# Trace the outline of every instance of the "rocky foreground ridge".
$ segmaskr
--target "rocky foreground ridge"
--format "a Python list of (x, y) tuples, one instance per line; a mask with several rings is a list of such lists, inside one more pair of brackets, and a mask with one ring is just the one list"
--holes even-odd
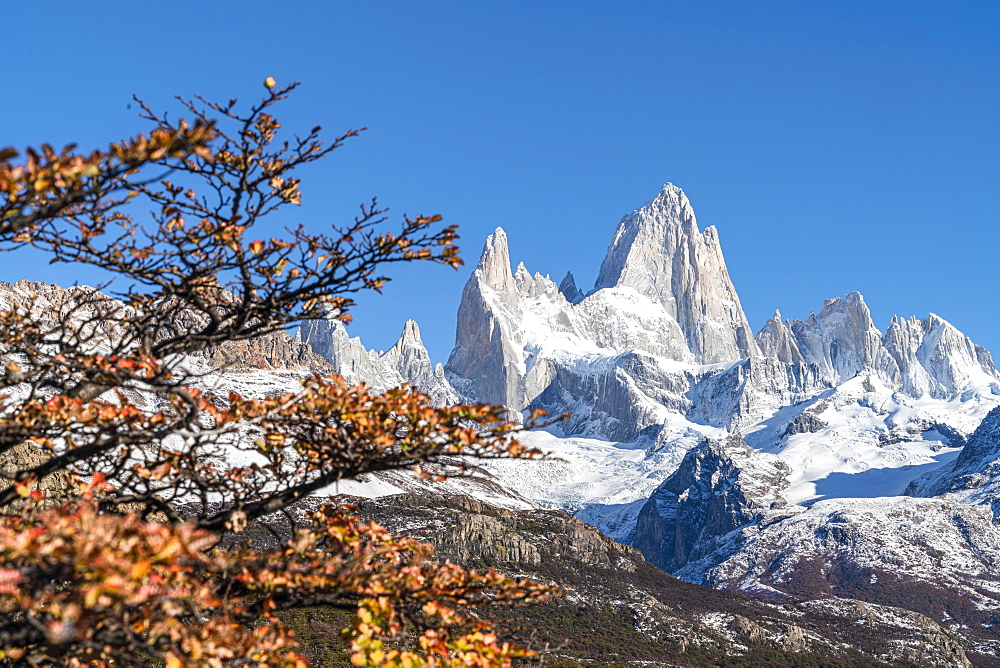
[(565, 589), (564, 595), (549, 605), (502, 612), (524, 642), (545, 653), (545, 665), (662, 666), (748, 665), (899, 666), (970, 666), (958, 637), (922, 615), (898, 608), (838, 599), (800, 603), (777, 603), (757, 600), (682, 582), (651, 566), (636, 549), (615, 542), (572, 516), (559, 511), (537, 510), (506, 511), (467, 497), (408, 494), (361, 501), (361, 514), (384, 523), (392, 531), (410, 535), (435, 545), (437, 555), (473, 567), (495, 567), (507, 572), (560, 583)]

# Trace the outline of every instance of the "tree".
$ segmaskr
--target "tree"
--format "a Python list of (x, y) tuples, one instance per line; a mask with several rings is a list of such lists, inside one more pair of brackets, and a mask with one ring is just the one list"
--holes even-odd
[(20, 462), (3, 470), (7, 488), (0, 490), (0, 647), (6, 660), (32, 665), (304, 665), (293, 636), (274, 616), (283, 609), (324, 604), (358, 612), (349, 634), (356, 665), (503, 665), (526, 651), (499, 640), (475, 611), (478, 606), (539, 601), (555, 593), (551, 587), (433, 561), (431, 548), (361, 521), (346, 507), (324, 504), (276, 550), (223, 549), (219, 538), (282, 512), (296, 528), (295, 503), (338, 480), (376, 471), (413, 468), (425, 476), (452, 476), (467, 458), (536, 456), (515, 439), (521, 427), (506, 421), (503, 407), (464, 405), (436, 408), (427, 397), (405, 386), (378, 396), (335, 377), (306, 377), (299, 391), (271, 397), (219, 396), (203, 388), (205, 372), (189, 360), (209, 349), (283, 332), (299, 321), (328, 317), (348, 320), (354, 292), (381, 289), (386, 265), (420, 260), (458, 267), (455, 227), (439, 227), (439, 216), (404, 218), (398, 233), (385, 231), (386, 214), (373, 200), (353, 222), (322, 235), (293, 227), (281, 238), (253, 238), (262, 220), (300, 201), (299, 168), (328, 156), (358, 130), (322, 143), (319, 127), (286, 140), (272, 111), (297, 85), (277, 87), (269, 77), (262, 101), (242, 112), (235, 101), (180, 100), (191, 120), (174, 122), (139, 101), (153, 131), (88, 155), (50, 148), (0, 151), (0, 251), (39, 248), (56, 261), (100, 267), (115, 278), (100, 289), (78, 289), (45, 310), (32, 298), (0, 313), (0, 460)]

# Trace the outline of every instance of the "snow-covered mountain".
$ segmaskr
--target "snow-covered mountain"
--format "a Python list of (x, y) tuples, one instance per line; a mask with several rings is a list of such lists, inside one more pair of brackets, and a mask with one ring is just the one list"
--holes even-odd
[[(877, 593), (900, 603), (904, 581), (934, 592), (927, 600), (961, 600), (978, 610), (1000, 610), (1000, 537), (992, 513), (1000, 497), (1000, 377), (989, 353), (940, 317), (894, 318), (884, 333), (876, 327), (860, 292), (825, 300), (821, 309), (802, 320), (784, 320), (778, 312), (753, 336), (726, 267), (716, 229), (699, 230), (691, 205), (680, 189), (668, 184), (649, 202), (621, 219), (592, 290), (583, 292), (569, 272), (559, 283), (510, 261), (506, 234), (499, 227), (489, 238), (462, 295), (453, 350), (443, 373), (404, 376), (414, 384), (467, 400), (505, 404), (515, 416), (533, 407), (572, 416), (550, 430), (526, 435), (525, 441), (559, 457), (541, 463), (494, 462), (487, 467), (504, 485), (542, 506), (568, 508), (612, 537), (639, 547), (651, 561), (688, 580), (782, 596)], [(389, 379), (374, 362), (383, 360), (341, 332), (329, 337), (301, 336), (342, 371)], [(952, 613), (952, 618), (983, 626), (992, 614)]]
[[(789, 598), (834, 592), (850, 597), (863, 575), (865, 588), (898, 594), (902, 586), (960, 591), (964, 599), (975, 601), (980, 610), (1000, 610), (1000, 531), (989, 503), (963, 502), (955, 495), (920, 498), (888, 494), (833, 497), (802, 504), (789, 503), (786, 493), (791, 487), (792, 469), (779, 455), (756, 452), (735, 435), (723, 442), (704, 441), (688, 452), (678, 469), (651, 495), (639, 514), (634, 544), (648, 559), (685, 580)], [(993, 449), (1000, 447), (993, 434)]]
[(559, 285), (539, 273), (532, 274), (521, 264), (512, 272), (506, 236), (500, 228), (487, 239), (480, 261), (464, 289), (458, 315), (455, 346), (445, 370), (449, 381), (464, 398), (504, 404), (516, 411), (536, 407), (574, 415), (563, 427), (565, 434), (631, 441), (647, 427), (662, 425), (678, 414), (713, 427), (741, 428), (857, 376), (869, 375), (907, 397), (949, 399), (964, 394), (1000, 394), (1000, 379), (987, 352), (935, 315), (919, 321), (895, 319), (885, 335), (876, 328), (859, 292), (826, 301), (822, 310), (803, 321), (783, 322), (777, 314), (753, 337), (728, 274), (714, 227), (699, 232), (690, 203), (678, 187), (668, 184), (647, 204), (623, 218), (612, 241), (593, 290), (584, 296), (569, 273)]

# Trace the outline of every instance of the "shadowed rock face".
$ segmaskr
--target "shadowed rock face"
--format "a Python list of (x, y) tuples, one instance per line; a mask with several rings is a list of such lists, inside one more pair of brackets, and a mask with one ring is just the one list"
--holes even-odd
[(756, 453), (738, 437), (734, 436), (721, 443), (706, 440), (688, 452), (676, 472), (660, 485), (640, 512), (636, 526), (634, 545), (651, 562), (674, 574), (689, 564), (704, 559), (715, 563), (738, 550), (741, 545), (734, 532), (782, 511), (787, 505), (780, 493), (787, 485), (788, 467), (775, 457)]
[(577, 303), (583, 299), (585, 295), (577, 286), (573, 274), (568, 271), (563, 280), (559, 285), (559, 290), (570, 303)]

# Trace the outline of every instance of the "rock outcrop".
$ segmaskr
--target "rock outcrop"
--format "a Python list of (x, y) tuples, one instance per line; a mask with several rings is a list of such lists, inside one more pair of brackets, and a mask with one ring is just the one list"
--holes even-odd
[[(131, 313), (130, 306), (89, 286), (74, 286), (67, 288), (51, 284), (22, 280), (13, 284), (0, 282), (0, 310), (29, 309), (35, 321), (54, 328), (54, 335), (68, 342), (78, 340), (95, 350), (110, 350), (111, 346), (120, 343), (124, 334), (117, 318)], [(333, 372), (332, 367), (305, 345), (282, 330), (243, 341), (229, 341), (194, 352), (193, 357), (206, 363), (211, 369), (241, 371), (257, 369), (274, 370), (295, 370), (324, 374)], [(179, 322), (161, 323), (164, 333), (195, 323), (196, 316), (182, 312), (175, 317)]]
[(769, 357), (773, 357), (786, 364), (804, 364), (805, 359), (800, 351), (789, 321), (782, 322), (780, 312), (776, 310), (772, 318), (768, 320), (755, 337), (762, 355)]
[(361, 515), (381, 522), (393, 532), (406, 534), (434, 545), (438, 555), (475, 568), (491, 567), (562, 585), (564, 594), (545, 605), (526, 607), (517, 614), (517, 622), (540, 647), (557, 647), (559, 661), (589, 665), (713, 665), (737, 662), (742, 665), (827, 665), (854, 666), (905, 665), (970, 667), (959, 638), (923, 615), (898, 608), (838, 599), (800, 603), (778, 603), (755, 601), (738, 593), (719, 591), (677, 580), (648, 564), (636, 550), (612, 541), (565, 512), (538, 510), (506, 511), (466, 497), (410, 494), (361, 502)]

